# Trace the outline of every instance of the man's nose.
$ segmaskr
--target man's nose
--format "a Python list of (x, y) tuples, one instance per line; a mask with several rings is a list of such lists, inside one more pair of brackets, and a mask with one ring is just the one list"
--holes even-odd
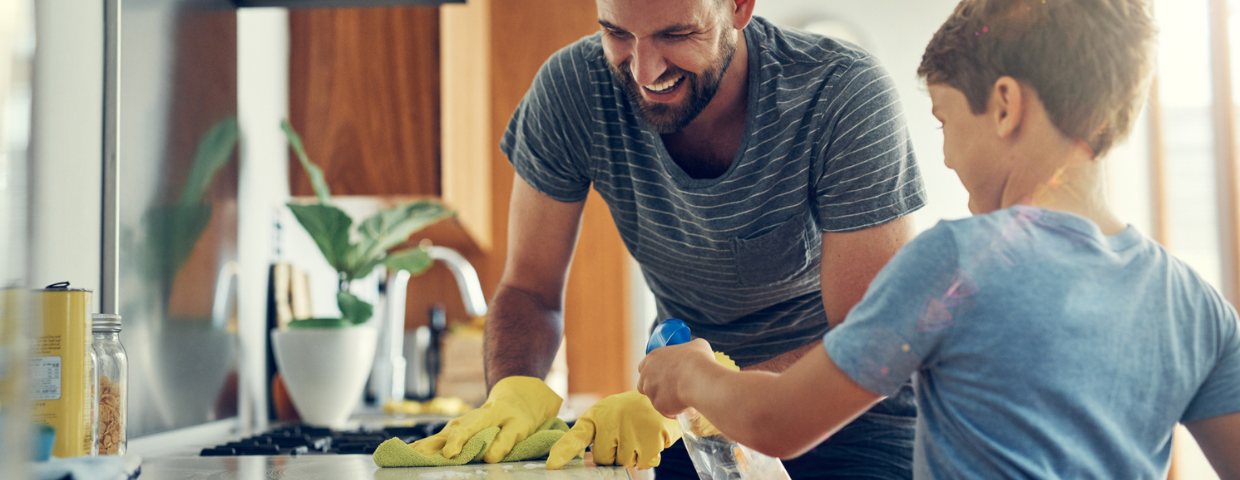
[(667, 65), (660, 50), (652, 39), (640, 39), (634, 42), (633, 55), (630, 64), (631, 73), (637, 83), (642, 86), (654, 84), (667, 69)]

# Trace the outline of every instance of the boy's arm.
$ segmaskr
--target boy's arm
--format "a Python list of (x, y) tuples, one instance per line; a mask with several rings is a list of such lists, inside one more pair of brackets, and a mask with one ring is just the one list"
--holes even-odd
[(1216, 472), (1222, 480), (1240, 480), (1240, 445), (1240, 412), (1189, 422), (1184, 424), (1192, 434)]
[(657, 349), (647, 356), (639, 367), (642, 373), (638, 389), (648, 395), (658, 410), (665, 414), (677, 414), (687, 406), (694, 407), (719, 430), (734, 440), (767, 455), (782, 458), (797, 457), (876, 404), (882, 397), (866, 390), (841, 371), (822, 348), (813, 349), (782, 374), (754, 371), (733, 371), (715, 362), (708, 343), (699, 339), (688, 344)]

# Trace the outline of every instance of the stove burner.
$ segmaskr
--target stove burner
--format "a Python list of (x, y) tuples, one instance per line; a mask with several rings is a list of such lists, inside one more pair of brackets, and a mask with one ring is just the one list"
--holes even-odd
[(200, 456), (280, 455), (325, 454), (372, 454), (381, 443), (395, 436), (408, 444), (439, 432), (447, 422), (424, 422), (413, 426), (403, 427), (387, 427), (380, 430), (346, 431), (333, 431), (329, 429), (297, 425), (280, 428), (264, 434), (256, 435), (239, 441), (202, 449)]

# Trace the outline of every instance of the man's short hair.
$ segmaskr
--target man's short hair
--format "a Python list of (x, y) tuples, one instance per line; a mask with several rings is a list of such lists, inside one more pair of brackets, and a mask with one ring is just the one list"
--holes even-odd
[(1010, 76), (1036, 91), (1055, 126), (1065, 134), (1085, 141), (1099, 157), (1127, 136), (1147, 95), (1153, 69), (1155, 28), (1148, 0), (963, 0), (933, 37), (924, 54), (917, 74), (931, 84), (943, 84), (963, 92), (974, 114), (984, 113), (995, 82), (1003, 76)]

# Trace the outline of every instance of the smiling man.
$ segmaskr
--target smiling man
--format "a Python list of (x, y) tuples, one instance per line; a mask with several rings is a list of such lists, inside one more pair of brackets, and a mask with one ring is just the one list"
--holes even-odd
[[(486, 367), (491, 393), (486, 405), (449, 425), (442, 433), (413, 445), (422, 453), (454, 457), (476, 432), (495, 425), (503, 429), (482, 459), (495, 463), (557, 411), (561, 401), (543, 383), (562, 336), (563, 292), (586, 197), (591, 186), (607, 201), (619, 231), (656, 298), (659, 322), (677, 317), (746, 370), (782, 371), (821, 342), (823, 334), (843, 319), (878, 271), (913, 234), (910, 213), (924, 204), (922, 185), (893, 84), (874, 58), (854, 45), (778, 26), (752, 15), (755, 0), (597, 0), (600, 32), (565, 47), (546, 61), (511, 120), (501, 146), (518, 173), (511, 201), (508, 261), (487, 322)], [(646, 397), (633, 391), (602, 399), (552, 448), (547, 467), (556, 469), (591, 444), (595, 463), (644, 468), (659, 466), (659, 478), (696, 477), (674, 423), (656, 412)], [(785, 464), (793, 478), (910, 478), (915, 416), (911, 387), (906, 387), (808, 454)]]

